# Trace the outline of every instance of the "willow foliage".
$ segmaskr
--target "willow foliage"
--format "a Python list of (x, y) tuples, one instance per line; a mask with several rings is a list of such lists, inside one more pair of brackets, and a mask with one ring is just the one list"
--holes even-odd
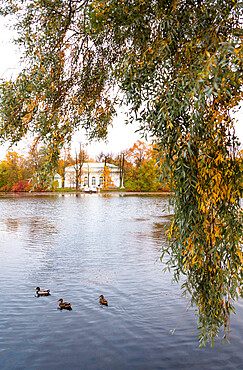
[(90, 130), (91, 136), (105, 136), (108, 124), (114, 113), (115, 97), (108, 93), (113, 86), (118, 86), (125, 96), (123, 101), (131, 106), (131, 116), (140, 121), (142, 128), (157, 136), (162, 153), (166, 153), (166, 162), (171, 175), (174, 195), (174, 218), (168, 234), (170, 242), (168, 248), (162, 253), (170, 255), (167, 264), (174, 272), (175, 279), (184, 276), (183, 290), (185, 294), (190, 294), (192, 304), (196, 304), (200, 333), (200, 340), (203, 345), (209, 340), (212, 344), (222, 325), (227, 339), (230, 314), (234, 309), (233, 303), (240, 295), (243, 275), (242, 238), (242, 212), (240, 206), (242, 168), (230, 113), (239, 106), (242, 96), (242, 31), (240, 22), (242, 11), (240, 0), (120, 0), (31, 0), (24, 2), (11, 0), (12, 9), (2, 7), (2, 11), (18, 12), (20, 21), (17, 26), (20, 36), (18, 42), (24, 46), (26, 66), (16, 80), (2, 83), (1, 108), (2, 121), (0, 131), (1, 138), (16, 141), (30, 130), (49, 143), (52, 153), (57, 153), (59, 147), (65, 140), (69, 140), (74, 130), (80, 125)]
[(19, 36), (16, 41), (23, 49), (23, 69), (14, 81), (4, 81), (1, 85), (1, 106), (0, 111), (2, 119), (0, 130), (0, 138), (15, 143), (30, 131), (37, 140), (41, 140), (49, 146), (50, 158), (47, 167), (51, 168), (53, 163), (57, 163), (59, 151), (65, 142), (70, 141), (74, 131), (81, 126), (86, 129), (90, 138), (101, 138), (107, 135), (107, 126), (115, 112), (114, 107), (114, 100), (109, 93), (110, 85), (107, 81), (107, 68), (102, 53), (102, 46), (94, 46), (90, 40), (86, 25), (86, 7), (83, 2), (75, 1), (46, 1), (42, 0), (26, 1), (11, 1), (12, 8), (7, 0), (5, 8), (2, 4), (2, 13), (9, 12), (19, 19), (16, 26)]

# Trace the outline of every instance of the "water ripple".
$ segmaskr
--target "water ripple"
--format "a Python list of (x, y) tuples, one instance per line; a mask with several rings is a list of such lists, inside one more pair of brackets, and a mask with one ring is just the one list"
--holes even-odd
[[(161, 197), (77, 196), (69, 195), (0, 197), (0, 293), (1, 305), (0, 328), (0, 349), (1, 369), (57, 369), (61, 367), (69, 369), (176, 369), (237, 369), (242, 367), (243, 324), (241, 320), (243, 312), (242, 299), (236, 305), (237, 315), (232, 318), (232, 328), (231, 345), (220, 346), (220, 340), (216, 342), (215, 348), (198, 349), (195, 312), (192, 308), (185, 313), (188, 301), (182, 298), (178, 284), (171, 285), (171, 275), (162, 273), (163, 265), (159, 260), (161, 246), (165, 243), (164, 232), (170, 223), (171, 212), (168, 208), (168, 199)], [(51, 296), (38, 298), (34, 296), (36, 286), (51, 289)], [(59, 310), (57, 301), (61, 298), (72, 303), (73, 311)], [(99, 294), (105, 295), (109, 302), (109, 307), (99, 305)]]

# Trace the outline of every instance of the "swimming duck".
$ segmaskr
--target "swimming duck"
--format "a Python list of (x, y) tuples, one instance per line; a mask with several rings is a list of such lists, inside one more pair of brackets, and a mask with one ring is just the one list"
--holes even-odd
[(61, 302), (59, 303), (59, 307), (62, 311), (62, 309), (72, 310), (71, 303), (65, 302), (63, 302), (63, 299), (59, 299), (58, 302)]
[(39, 296), (46, 296), (50, 295), (50, 290), (48, 289), (42, 289), (42, 290), (38, 287), (36, 287), (35, 292), (36, 290), (36, 295)]
[(104, 297), (103, 295), (100, 295), (99, 299), (100, 298), (99, 300), (100, 304), (108, 306), (108, 302)]

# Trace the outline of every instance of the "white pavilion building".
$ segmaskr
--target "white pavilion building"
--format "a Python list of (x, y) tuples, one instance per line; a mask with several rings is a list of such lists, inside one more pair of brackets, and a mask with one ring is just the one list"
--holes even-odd
[[(80, 183), (79, 185), (80, 189), (87, 187), (92, 188), (101, 188), (103, 184), (104, 178), (103, 174), (105, 163), (93, 162), (85, 162), (82, 166)], [(65, 176), (64, 187), (69, 188), (76, 188), (76, 176), (75, 165), (71, 165), (73, 166), (68, 166), (65, 170)], [(118, 167), (112, 164), (107, 163), (106, 165), (110, 170), (110, 175), (113, 187), (120, 187), (120, 171)]]

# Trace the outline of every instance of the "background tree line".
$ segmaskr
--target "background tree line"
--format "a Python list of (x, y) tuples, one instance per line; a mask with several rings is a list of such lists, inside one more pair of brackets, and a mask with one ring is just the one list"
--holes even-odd
[[(65, 169), (69, 166), (74, 166), (75, 170), (75, 178), (76, 190), (79, 190), (79, 185), (82, 174), (82, 167), (84, 162), (92, 162), (97, 161), (106, 164), (114, 164), (119, 168), (120, 176), (120, 188), (124, 188), (129, 191), (148, 191), (169, 190), (169, 186), (162, 183), (161, 168), (159, 161), (158, 152), (154, 146), (138, 140), (131, 148), (125, 150), (118, 154), (100, 152), (95, 159), (90, 158), (87, 152), (80, 145), (79, 150), (72, 154), (70, 147), (63, 150), (58, 163), (57, 172), (62, 178), (62, 187), (64, 187), (65, 173)], [(27, 156), (22, 155), (15, 151), (8, 151), (4, 159), (0, 163), (0, 191), (21, 191), (54, 189), (58, 186), (53, 180), (53, 178), (49, 178), (49, 183), (41, 181), (37, 174), (46, 159), (47, 152), (45, 147), (38, 148), (34, 146), (28, 150)], [(108, 181), (104, 188), (109, 188)], [(105, 174), (106, 178), (110, 174)], [(108, 167), (105, 167), (104, 173)]]

